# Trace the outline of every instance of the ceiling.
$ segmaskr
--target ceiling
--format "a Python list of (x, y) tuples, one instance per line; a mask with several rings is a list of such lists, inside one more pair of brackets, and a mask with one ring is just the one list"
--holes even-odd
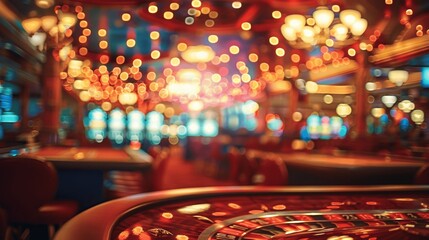
[[(360, 50), (358, 43), (338, 49), (328, 49), (329, 53), (335, 52), (347, 60), (358, 61), (357, 56), (347, 56), (347, 50), (352, 47), (365, 56), (369, 56), (389, 45), (416, 37), (416, 28), (419, 24), (426, 35), (429, 27), (429, 0), (393, 0), (391, 4), (382, 0), (334, 0), (330, 1), (304, 0), (243, 0), (240, 7), (234, 8), (231, 0), (178, 0), (174, 1), (116, 0), (73, 0), (57, 2), (58, 8), (41, 9), (36, 7), (33, 0), (25, 0), (19, 1), (5, 0), (20, 20), (32, 16), (41, 16), (54, 13), (54, 9), (75, 12), (75, 6), (82, 6), (83, 17), (78, 19), (78, 24), (74, 27), (72, 36), (75, 53), (74, 58), (83, 60), (90, 59), (92, 70), (104, 64), (110, 69), (117, 67), (123, 68), (132, 64), (134, 59), (141, 59), (143, 63), (138, 69), (143, 77), (128, 80), (138, 87), (140, 83), (144, 84), (146, 92), (139, 97), (143, 101), (148, 100), (158, 102), (170, 100), (185, 104), (193, 100), (199, 99), (216, 104), (249, 98), (257, 98), (266, 93), (266, 79), (277, 80), (305, 78), (311, 75), (311, 69), (306, 68), (309, 61), (322, 57), (324, 49), (319, 46), (303, 49), (296, 49), (290, 46), (281, 34), (280, 27), (284, 22), (284, 17), (295, 13), (310, 15), (317, 6), (324, 5), (328, 6), (337, 5), (342, 9), (352, 8), (360, 11), (368, 21), (368, 28), (359, 41), (372, 44), (374, 51)], [(187, 98), (178, 97), (174, 99), (160, 97), (160, 92), (168, 83), (168, 71), (176, 72), (182, 68), (195, 68), (208, 75), (221, 72), (227, 83), (217, 85), (211, 83), (201, 90), (201, 94)], [(197, 64), (187, 63), (181, 59), (181, 50), (177, 48), (179, 43), (184, 43), (189, 46), (203, 44), (211, 46), (218, 57), (227, 53), (229, 60), (217, 63)], [(254, 89), (248, 82), (238, 84), (230, 83), (235, 74), (243, 74), (237, 66), (238, 62), (244, 62), (247, 68), (246, 73), (259, 85)], [(393, 66), (381, 66), (386, 67), (405, 66), (411, 60), (416, 64), (427, 64), (426, 49), (399, 61)], [(351, 70), (340, 76), (332, 76), (319, 82), (323, 84), (348, 84), (355, 78)], [(158, 85), (152, 89), (154, 80), (147, 79), (148, 72), (155, 72)], [(261, 73), (260, 66), (263, 62), (268, 64), (271, 75)], [(245, 32), (240, 25), (244, 22), (251, 22), (251, 29)], [(257, 53), (258, 61), (249, 61), (249, 53)], [(121, 15), (128, 12), (132, 18), (128, 21), (122, 21)], [(230, 54), (230, 46), (239, 46), (239, 53)], [(276, 66), (282, 66), (282, 71), (286, 75), (276, 76)], [(129, 48), (126, 44), (128, 39), (135, 39), (135, 46)], [(171, 62), (172, 57), (183, 61), (177, 67)], [(280, 19), (272, 18), (273, 11), (279, 11), (281, 15)], [(275, 37), (279, 40), (277, 44), (270, 44), (269, 37)], [(209, 40), (210, 34), (218, 36), (217, 43)], [(98, 36), (99, 29), (106, 29), (106, 36)], [(100, 41), (106, 41), (109, 45), (105, 48), (100, 48)], [(123, 57), (125, 63), (117, 64), (118, 57)], [(278, 48), (284, 49), (284, 54), (275, 54)], [(292, 60), (291, 55), (298, 55), (300, 60)], [(109, 58), (100, 62), (102, 55)], [(412, 10), (412, 14), (407, 15), (407, 9)], [(172, 17), (165, 17), (167, 12), (171, 13)], [(160, 37), (151, 36), (156, 31)], [(153, 57), (153, 51), (158, 51), (158, 55)], [(87, 41), (79, 41), (84, 35)], [(84, 33), (84, 29), (90, 29), (89, 33)], [(156, 5), (156, 11), (150, 9)], [(103, 99), (94, 99), (100, 103)], [(81, 25), (86, 20), (87, 26)], [(329, 60), (326, 65), (333, 64)], [(81, 52), (82, 47), (87, 51)]]

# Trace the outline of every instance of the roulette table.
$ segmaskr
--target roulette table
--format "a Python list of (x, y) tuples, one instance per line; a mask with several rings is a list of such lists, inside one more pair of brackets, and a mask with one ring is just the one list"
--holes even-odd
[(365, 239), (369, 240), (392, 239), (429, 239), (429, 186), (364, 186), (274, 187), (217, 187), (180, 189), (140, 194), (115, 200), (98, 205), (80, 214), (65, 224), (56, 235), (56, 240), (82, 239), (130, 240), (139, 239), (213, 240), (218, 239), (232, 240), (237, 239), (285, 239), (319, 239), (336, 240)]

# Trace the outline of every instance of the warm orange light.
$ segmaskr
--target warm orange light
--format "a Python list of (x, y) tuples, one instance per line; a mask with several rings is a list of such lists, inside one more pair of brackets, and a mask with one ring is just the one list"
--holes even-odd
[(153, 81), (154, 81), (156, 77), (156, 73), (154, 72), (148, 72), (147, 77), (148, 80)]
[(238, 1), (234, 1), (232, 4), (232, 6), (234, 9), (238, 9), (242, 7), (242, 3)]
[(174, 17), (174, 13), (170, 11), (165, 11), (163, 15), (164, 19), (169, 20), (170, 20)]
[(300, 56), (297, 54), (292, 54), (291, 57), (292, 62), (296, 63), (300, 62)]
[(81, 20), (79, 24), (79, 25), (81, 28), (85, 28), (88, 27), (88, 22), (84, 20)]
[(77, 14), (77, 18), (80, 20), (84, 19), (85, 17), (85, 13), (83, 12), (78, 12)]
[(100, 63), (105, 64), (107, 64), (109, 61), (109, 56), (107, 55), (102, 55), (100, 58)]
[(138, 73), (139, 71), (139, 67), (136, 67), (134, 66), (130, 68), (130, 73), (133, 74), (133, 75)]
[(108, 32), (104, 29), (99, 29), (98, 31), (98, 35), (101, 37), (105, 37), (107, 33)]
[(269, 66), (268, 63), (264, 63), (266, 62), (260, 64), (260, 70), (263, 71), (268, 71), (269, 70)]
[(156, 40), (159, 39), (160, 35), (161, 34), (157, 31), (153, 31), (150, 33), (150, 37), (152, 40)]
[(82, 56), (83, 56), (87, 55), (88, 51), (89, 50), (85, 47), (81, 47), (79, 50), (79, 54)]
[(100, 40), (99, 47), (102, 49), (106, 49), (108, 46), (108, 42), (104, 40), (102, 40), (101, 42)]
[(185, 235), (177, 235), (176, 238), (178, 240), (189, 240), (189, 237)]
[(175, 57), (170, 60), (170, 64), (173, 66), (179, 66), (180, 64), (180, 59), (176, 57)]
[(82, 35), (81, 36), (80, 35), (78, 39), (79, 43), (83, 44), (87, 42), (87, 37)]
[(156, 50), (153, 50), (151, 53), (151, 57), (152, 59), (156, 59), (160, 58), (160, 51)]
[(281, 12), (277, 10), (276, 10), (272, 12), (272, 17), (275, 19), (280, 19), (282, 16)]
[(151, 4), (148, 8), (148, 12), (153, 14), (158, 12), (158, 7), (157, 6), (153, 4), (152, 6)]
[(177, 49), (182, 52), (186, 50), (188, 47), (186, 43), (180, 43), (177, 45)]
[(178, 3), (171, 3), (170, 5), (170, 9), (173, 10), (178, 10), (180, 6)]
[(214, 20), (210, 19), (209, 19), (205, 21), (205, 26), (211, 28), (209, 27), (213, 27), (215, 24)]
[(87, 28), (85, 29), (83, 29), (82, 33), (83, 35), (88, 37), (89, 36), (91, 35), (91, 30)]
[(129, 236), (129, 231), (125, 230), (126, 231), (123, 231), (119, 234), (118, 239), (119, 240), (126, 240)]
[(133, 62), (133, 66), (139, 68), (142, 64), (142, 60), (140, 59), (134, 59)]
[(101, 74), (104, 74), (108, 72), (107, 66), (103, 65), (101, 65), (101, 67), (100, 65), (98, 69)]
[(407, 9), (406, 11), (406, 15), (410, 16), (413, 15), (413, 10), (411, 9)]
[(254, 53), (250, 53), (248, 59), (249, 57), (249, 61), (253, 62), (257, 62), (258, 60), (258, 55)]
[(226, 63), (230, 61), (230, 58), (228, 54), (222, 54), (220, 57), (220, 61), (224, 63)]
[(131, 15), (128, 13), (123, 13), (122, 16), (122, 20), (125, 22), (127, 22), (131, 20)]
[(219, 14), (217, 13), (219, 12), (213, 11), (212, 10), (209, 14), (209, 17), (213, 19), (217, 18)]
[(199, 0), (192, 0), (191, 5), (193, 6), (191, 7), (197, 8), (201, 7), (201, 1)]
[(123, 64), (125, 61), (125, 57), (123, 56), (117, 56), (116, 60), (117, 64)]
[(229, 49), (230, 53), (235, 55), (239, 53), (240, 52), (240, 48), (238, 46), (234, 45), (231, 45)]
[(252, 25), (248, 22), (243, 22), (241, 25), (242, 30), (247, 31), (251, 30)]
[(274, 46), (279, 44), (279, 39), (277, 37), (273, 36), (269, 38), (269, 40), (270, 44)]
[[(203, 45), (199, 45), (195, 46), (190, 46), (185, 49), (187, 50), (183, 50), (182, 57), (184, 60), (190, 63), (207, 62), (211, 61), (214, 58), (215, 54), (211, 47)], [(181, 44), (180, 49), (184, 49), (184, 48), (183, 44), (182, 46)], [(177, 47), (179, 48), (180, 43)]]
[(285, 54), (285, 50), (282, 48), (276, 48), (276, 55), (280, 57), (283, 57)]
[(136, 45), (136, 41), (133, 39), (129, 39), (126, 41), (126, 45), (131, 48), (135, 46)]

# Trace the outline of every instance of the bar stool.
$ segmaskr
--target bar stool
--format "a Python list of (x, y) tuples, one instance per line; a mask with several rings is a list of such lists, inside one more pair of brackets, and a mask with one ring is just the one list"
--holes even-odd
[(28, 229), (35, 226), (45, 225), (48, 230), (49, 237), (53, 236), (55, 229), (75, 215), (78, 210), (78, 206), (75, 201), (63, 200), (58, 200), (54, 199), (58, 185), (58, 178), (57, 173), (53, 165), (41, 159), (26, 157), (10, 157), (0, 159), (0, 206), (6, 213), (9, 225), (16, 229), (26, 229), (18, 234), (31, 234)]

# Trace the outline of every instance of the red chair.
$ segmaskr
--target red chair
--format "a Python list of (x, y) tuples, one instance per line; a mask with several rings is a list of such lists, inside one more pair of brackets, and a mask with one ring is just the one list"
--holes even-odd
[(226, 159), (228, 160), (229, 164), (229, 180), (234, 181), (238, 181), (238, 179), (240, 168), (240, 164), (242, 160), (243, 156), (244, 157), (236, 147), (230, 147), (228, 150)]
[(170, 150), (167, 148), (163, 148), (156, 158), (153, 163), (153, 179), (152, 177), (153, 185), (153, 190), (162, 190), (163, 185), (163, 181), (165, 174), (167, 166), (168, 161), (170, 156)]
[(429, 165), (424, 165), (424, 166), (420, 168), (420, 169), (415, 176), (414, 183), (417, 184), (425, 185), (429, 185)]
[(154, 160), (157, 156), (161, 151), (161, 147), (158, 145), (153, 145), (149, 147), (148, 149), (148, 153)]
[(253, 182), (256, 185), (271, 185), (269, 186), (278, 185), (287, 185), (288, 181), (288, 172), (285, 163), (279, 157), (273, 156), (267, 156), (267, 157), (260, 159), (260, 161), (257, 173), (254, 175)]
[(49, 227), (50, 234), (52, 235), (55, 228), (67, 221), (78, 212), (78, 206), (75, 201), (59, 200), (54, 200), (58, 185), (58, 178), (57, 173), (53, 165), (45, 161), (38, 159), (26, 157), (12, 157), (0, 159), (0, 205), (5, 211), (8, 219), (8, 223), (13, 226), (45, 225)]
[(238, 173), (237, 180), (238, 184), (241, 185), (253, 185), (252, 179), (255, 174), (257, 169), (257, 165), (256, 161), (257, 157), (250, 151), (243, 153), (241, 157), (240, 158), (240, 164), (239, 162), (240, 169)]
[(0, 210), (0, 239), (6, 239), (6, 234), (8, 225), (7, 222), (7, 217), (5, 212), (1, 207)]

